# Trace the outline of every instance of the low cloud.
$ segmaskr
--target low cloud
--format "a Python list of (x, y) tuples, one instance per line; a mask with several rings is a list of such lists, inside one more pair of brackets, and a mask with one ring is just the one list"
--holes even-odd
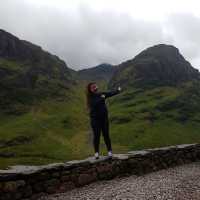
[(76, 69), (94, 66), (104, 62), (113, 64), (117, 64), (133, 57), (142, 50), (150, 46), (160, 43), (165, 43), (174, 45), (180, 49), (181, 53), (196, 67), (200, 66), (200, 48), (198, 44), (200, 41), (200, 18), (196, 17), (192, 14), (177, 14), (166, 16), (165, 21), (152, 21), (143, 19), (137, 19), (127, 14), (113, 11), (99, 11), (91, 9), (89, 6), (81, 4), (77, 9), (70, 10), (54, 8), (51, 6), (36, 6), (21, 0), (2, 0), (0, 8), (0, 27), (16, 35), (22, 39), (28, 40), (43, 47), (43, 48), (65, 60), (69, 67)]

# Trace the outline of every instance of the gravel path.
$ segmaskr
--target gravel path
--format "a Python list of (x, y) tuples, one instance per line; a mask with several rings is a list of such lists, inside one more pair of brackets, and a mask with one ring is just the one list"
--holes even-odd
[(120, 178), (116, 178), (112, 180), (106, 181), (101, 181), (79, 188), (70, 191), (65, 193), (47, 196), (41, 199), (56, 200), (78, 200), (76, 199), (85, 200), (148, 200), (200, 200), (200, 162), (194, 163), (167, 169), (168, 170), (162, 170), (141, 176), (132, 176)]

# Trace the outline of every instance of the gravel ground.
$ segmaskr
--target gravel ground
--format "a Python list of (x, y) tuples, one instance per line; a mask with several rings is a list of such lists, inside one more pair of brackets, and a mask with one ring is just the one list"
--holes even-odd
[(65, 193), (47, 196), (42, 198), (44, 200), (78, 200), (76, 199), (85, 200), (148, 200), (200, 200), (200, 162), (194, 163), (167, 169), (168, 170), (162, 170), (141, 176), (132, 176), (120, 178), (116, 178), (112, 180), (106, 181), (99, 181), (83, 187), (75, 189)]

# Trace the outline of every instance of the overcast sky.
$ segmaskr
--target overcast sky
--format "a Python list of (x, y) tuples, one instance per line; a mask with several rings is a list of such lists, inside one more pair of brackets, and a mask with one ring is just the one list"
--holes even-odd
[(43, 48), (65, 60), (68, 66), (74, 69), (79, 69), (91, 67), (103, 63), (118, 64), (133, 57), (142, 50), (150, 46), (162, 43), (171, 44), (176, 46), (187, 60), (191, 62), (194, 67), (200, 69), (200, 5), (197, 0), (169, 0), (165, 1), (159, 0), (0, 0), (0, 28), (12, 33), (22, 39), (27, 40), (39, 45)]

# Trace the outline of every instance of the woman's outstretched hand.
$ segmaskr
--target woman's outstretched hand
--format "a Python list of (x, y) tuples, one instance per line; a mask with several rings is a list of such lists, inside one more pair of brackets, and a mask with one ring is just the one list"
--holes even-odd
[(119, 85), (118, 90), (119, 91), (121, 91), (121, 87)]
[(103, 92), (103, 94), (101, 94), (101, 98), (104, 98), (105, 99), (109, 97), (113, 96), (120, 93), (118, 92), (121, 92), (121, 87), (119, 86), (118, 88), (109, 92)]

